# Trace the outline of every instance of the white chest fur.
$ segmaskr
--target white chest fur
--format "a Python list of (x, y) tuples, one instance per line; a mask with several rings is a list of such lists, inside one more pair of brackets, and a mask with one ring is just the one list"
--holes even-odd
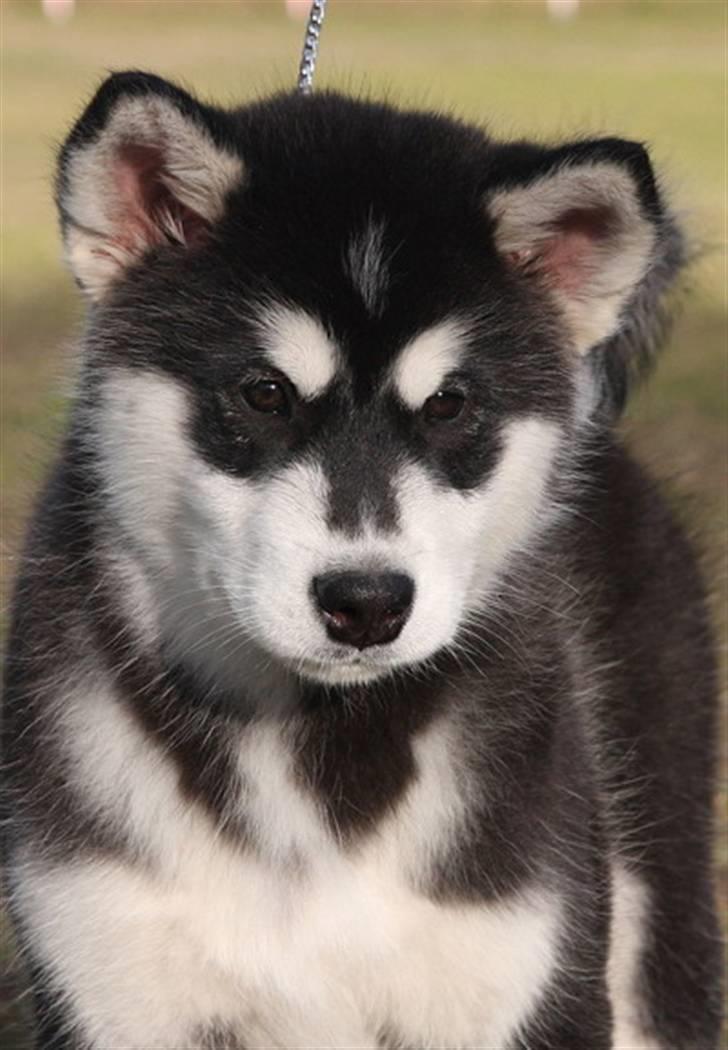
[(217, 1021), (239, 1030), (246, 1047), (375, 1047), (382, 1032), (390, 1032), (409, 1046), (503, 1047), (532, 1011), (555, 966), (558, 902), (536, 891), (496, 905), (438, 905), (414, 887), (459, 820), (461, 805), (449, 770), (447, 736), (442, 727), (432, 729), (416, 746), (420, 775), (399, 809), (358, 852), (344, 853), (319, 817), (314, 802), (296, 788), (290, 775), (290, 757), (274, 727), (256, 729), (241, 744), (242, 798), (253, 832), (254, 849), (240, 851), (214, 832), (206, 817), (182, 803), (171, 768), (110, 697), (106, 703), (105, 735), (95, 734), (89, 703), (80, 697), (67, 707), (78, 772), (95, 804), (123, 818), (151, 860), (145, 871), (102, 860), (48, 871), (29, 860), (20, 880), (22, 908), (31, 921), (39, 950), (67, 987), (92, 1036), (103, 1047), (181, 1047), (193, 1045), (193, 1033)]

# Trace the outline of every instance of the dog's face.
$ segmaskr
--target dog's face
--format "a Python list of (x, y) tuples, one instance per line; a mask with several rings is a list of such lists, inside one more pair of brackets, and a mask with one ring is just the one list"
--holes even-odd
[(58, 188), (67, 251), (74, 273), (93, 301), (82, 402), (113, 528), (120, 529), (134, 562), (135, 586), (164, 641), (200, 665), (229, 664), (232, 654), (252, 651), (307, 677), (330, 684), (363, 681), (425, 660), (456, 640), (475, 611), (491, 600), (495, 582), (514, 554), (537, 537), (553, 517), (552, 483), (591, 404), (588, 351), (613, 335), (652, 262), (660, 209), (646, 156), (639, 147), (609, 139), (548, 150), (524, 145), (494, 145), (478, 132), (432, 115), (408, 114), (335, 96), (281, 98), (235, 113), (212, 110), (158, 79), (135, 74), (107, 80), (63, 148)]

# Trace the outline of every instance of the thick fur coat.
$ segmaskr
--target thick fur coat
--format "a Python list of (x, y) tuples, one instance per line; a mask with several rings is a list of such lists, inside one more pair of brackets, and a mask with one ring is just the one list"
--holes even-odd
[(650, 359), (661, 333), (664, 297), (682, 265), (682, 242), (641, 145), (608, 138), (553, 146), (498, 142), (453, 120), (329, 94), (282, 97), (224, 112), (149, 74), (111, 76), (72, 131), (59, 157), (58, 200), (68, 261), (90, 302), (82, 365), (66, 438), (32, 524), (14, 604), (3, 719), (6, 884), (10, 908), (35, 991), (38, 1044), (44, 1050), (437, 1047), (506, 1050), (708, 1050), (719, 1043), (719, 954), (710, 865), (715, 676), (705, 597), (689, 544), (661, 496), (612, 433), (632, 375)]

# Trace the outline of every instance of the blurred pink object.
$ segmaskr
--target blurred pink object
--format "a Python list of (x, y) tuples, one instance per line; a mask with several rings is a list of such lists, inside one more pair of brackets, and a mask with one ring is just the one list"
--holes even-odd
[(312, 0), (285, 0), (286, 11), (290, 18), (302, 21), (308, 17), (312, 4)]
[(45, 15), (51, 20), (55, 22), (62, 22), (71, 18), (74, 12), (75, 6), (75, 0), (42, 0), (42, 9)]

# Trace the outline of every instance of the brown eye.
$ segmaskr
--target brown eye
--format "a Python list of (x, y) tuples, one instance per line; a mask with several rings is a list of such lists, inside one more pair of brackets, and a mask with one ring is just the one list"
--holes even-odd
[(451, 421), (458, 417), (462, 412), (465, 402), (464, 396), (456, 392), (444, 391), (438, 391), (426, 400), (423, 407), (425, 419), (429, 422)]
[(257, 412), (287, 416), (290, 412), (290, 406), (287, 392), (282, 383), (271, 379), (261, 379), (249, 383), (243, 386), (242, 391), (244, 397), (249, 406)]

